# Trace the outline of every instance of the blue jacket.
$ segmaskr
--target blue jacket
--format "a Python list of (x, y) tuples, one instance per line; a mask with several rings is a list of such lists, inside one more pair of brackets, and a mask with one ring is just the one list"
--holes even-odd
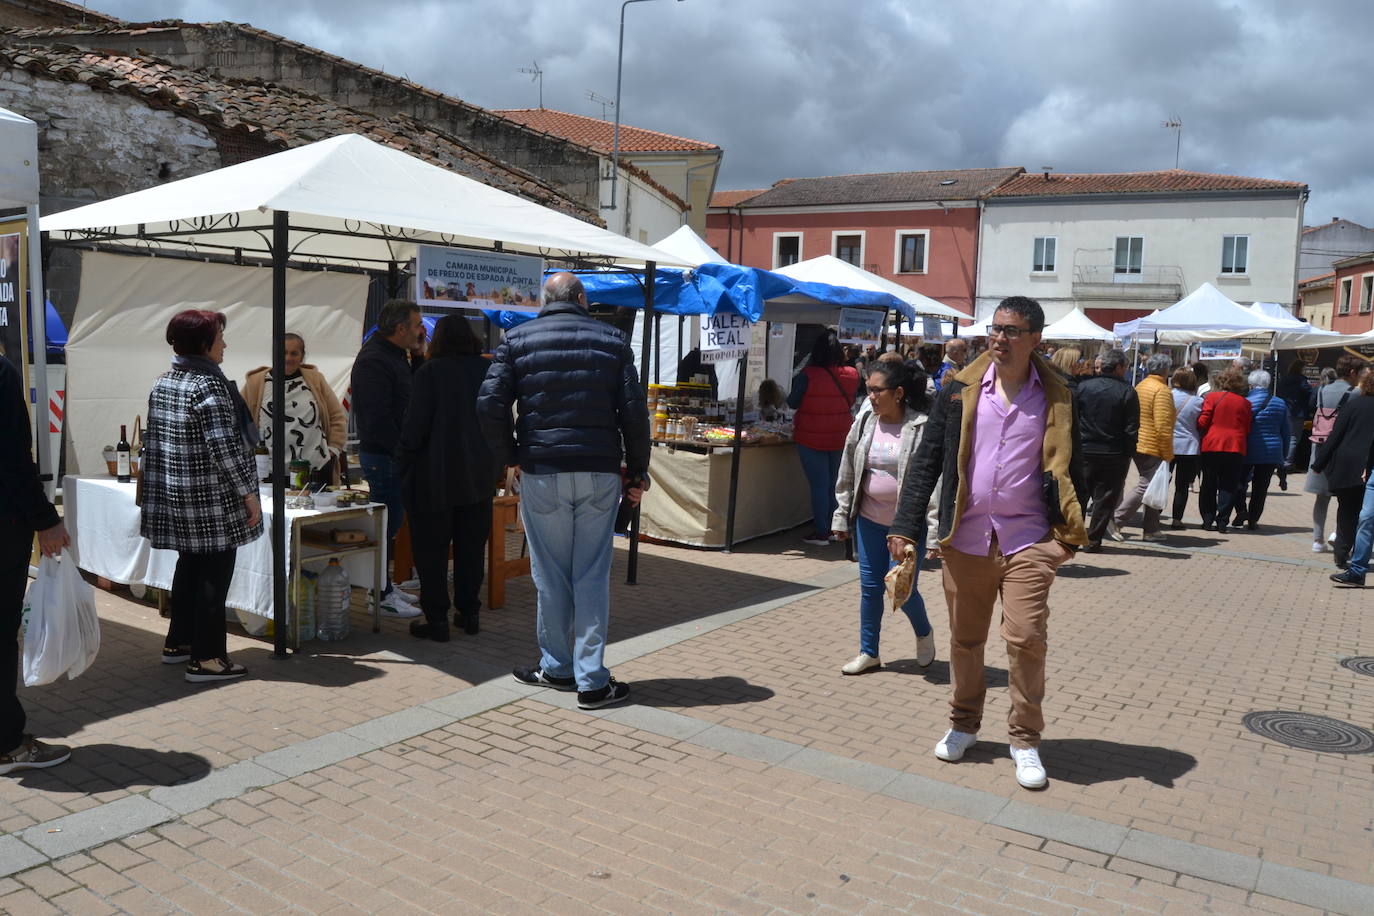
[(1251, 465), (1283, 463), (1290, 432), (1287, 403), (1280, 396), (1271, 396), (1267, 389), (1258, 388), (1250, 390), (1248, 397), (1252, 410), (1253, 418), (1246, 444), (1246, 463)]
[[(536, 319), (507, 330), (479, 391), (477, 415), (498, 466), (519, 465), (524, 472), (538, 474), (584, 471), (619, 473), (623, 454), (629, 478), (646, 477), (650, 454), (650, 430), (644, 391), (639, 382), (630, 347), (621, 331), (595, 319), (574, 302), (552, 302), (545, 305)], [(518, 407), (518, 420), (513, 416), (512, 407)]]

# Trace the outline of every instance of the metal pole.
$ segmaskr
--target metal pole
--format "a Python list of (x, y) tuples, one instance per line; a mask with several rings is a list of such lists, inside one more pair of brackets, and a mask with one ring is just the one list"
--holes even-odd
[[(33, 425), (38, 434), (35, 447), (38, 471), (49, 501), (55, 496), (57, 460), (50, 450), (49, 394), (47, 384), (46, 327), (46, 307), (47, 303), (42, 262), (42, 242), (39, 227), (39, 206), (34, 204), (27, 207), (28, 269), (27, 276), (33, 319), (29, 326), (33, 341), (33, 386), (36, 394), (33, 417)], [(22, 290), (18, 302), (23, 303)]]
[(655, 384), (660, 383), (662, 371), (660, 347), (661, 323), (661, 314), (653, 314), (653, 344), (654, 352), (653, 356), (654, 374), (654, 380)]
[(286, 331), (286, 276), (289, 241), (289, 212), (273, 211), (272, 269), (272, 396), (274, 406), (272, 424), (272, 517), (271, 529), (273, 572), (274, 659), (288, 659), (287, 606), (287, 581), (285, 480), (287, 464), (286, 457), (285, 411), (279, 408), (285, 403), (284, 339)]
[[(644, 324), (641, 358), (641, 384), (646, 384), (645, 380), (648, 372), (650, 321), (654, 306), (654, 296), (656, 265), (655, 261), (647, 261), (645, 267), (645, 303)], [(641, 523), (641, 507), (636, 507), (632, 516), (629, 534), (630, 540), (627, 568), (627, 585), (637, 585), (638, 556), (638, 548)]]
[(733, 546), (741, 456), (742, 429), (746, 388), (747, 354), (740, 359), (738, 370), (737, 399), (734, 422), (734, 434), (731, 461), (730, 483), (724, 552), (731, 553)]

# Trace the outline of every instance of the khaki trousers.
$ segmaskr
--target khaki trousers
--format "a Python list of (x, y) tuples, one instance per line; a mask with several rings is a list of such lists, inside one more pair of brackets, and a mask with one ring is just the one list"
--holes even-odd
[(1044, 695), (1049, 591), (1059, 565), (1073, 555), (1068, 548), (1049, 538), (1011, 555), (1002, 556), (995, 537), (987, 556), (977, 556), (949, 548), (942, 549), (943, 581), (950, 620), (951, 727), (961, 732), (974, 733), (980, 731), (986, 688), (984, 673), (984, 647), (988, 636), (994, 604), (1000, 594), (1002, 601), (1001, 634), (1007, 644), (1011, 709), (1008, 717), (1010, 744), (1017, 748), (1037, 747), (1044, 724), (1041, 707)]

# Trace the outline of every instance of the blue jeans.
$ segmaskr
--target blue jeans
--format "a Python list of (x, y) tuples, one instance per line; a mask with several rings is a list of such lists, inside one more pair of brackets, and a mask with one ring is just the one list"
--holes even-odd
[(1350, 554), (1348, 570), (1351, 574), (1363, 577), (1368, 571), (1372, 547), (1374, 547), (1374, 473), (1371, 473), (1365, 487), (1363, 501), (1356, 529), (1354, 544)]
[[(856, 519), (853, 531), (859, 567), (860, 589), (860, 651), (872, 657), (879, 657), (879, 639), (885, 602), (884, 577), (893, 565), (887, 546), (888, 528), (860, 516)], [(912, 593), (902, 608), (918, 636), (927, 636), (933, 631), (914, 579)], [(916, 556), (916, 568), (919, 575), (922, 552), (918, 544)]]
[(831, 533), (831, 522), (837, 506), (835, 491), (843, 450), (831, 451), (820, 451), (798, 444), (797, 451), (805, 474), (808, 480), (813, 517), (814, 533), (822, 539)]
[[(369, 486), (371, 500), (385, 504), (388, 510), (387, 523), (387, 552), (383, 565), (384, 585), (383, 592), (389, 592), (391, 588), (390, 563), (394, 554), (394, 539), (404, 520), (404, 504), (402, 500), (401, 482), (395, 468), (394, 459), (389, 455), (360, 452), (358, 457), (362, 474)], [(409, 570), (396, 570), (396, 574), (404, 579), (409, 577)]]
[(548, 675), (575, 678), (579, 692), (605, 688), (611, 674), (602, 663), (609, 622), (609, 576), (612, 557), (613, 529), (621, 491), (619, 474), (590, 472), (566, 472), (551, 474), (523, 474), (521, 478), (521, 515), (530, 549), (532, 575), (537, 591), (537, 635), (541, 653), (540, 666)]

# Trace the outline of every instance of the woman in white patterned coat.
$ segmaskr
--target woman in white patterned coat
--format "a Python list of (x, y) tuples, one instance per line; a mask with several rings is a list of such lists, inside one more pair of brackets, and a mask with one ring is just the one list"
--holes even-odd
[(165, 337), (174, 350), (172, 368), (157, 379), (150, 394), (142, 471), (142, 533), (155, 548), (175, 550), (179, 555), (173, 581), (171, 621), (161, 660), (166, 664), (187, 663), (185, 680), (200, 684), (244, 676), (246, 669), (228, 659), (225, 623), (225, 600), (233, 574), (236, 549), (262, 536), (261, 510), (252, 450), (258, 440), (256, 429), (236, 386), (219, 370), (225, 349), (223, 313), (189, 309), (172, 317)]

